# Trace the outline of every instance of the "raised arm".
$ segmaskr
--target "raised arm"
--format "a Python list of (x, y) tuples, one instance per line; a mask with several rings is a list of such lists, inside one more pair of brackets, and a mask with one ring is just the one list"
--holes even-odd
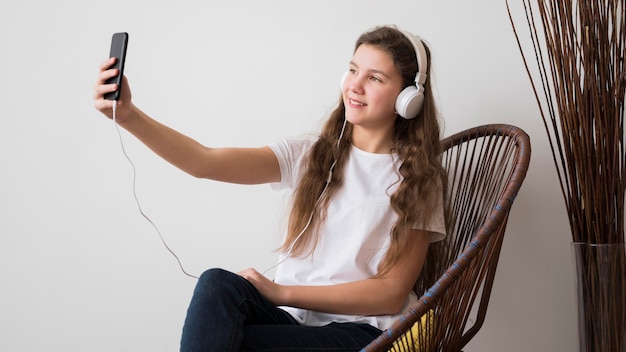
[[(269, 147), (249, 148), (211, 148), (203, 145), (193, 139), (166, 126), (151, 118), (132, 103), (132, 94), (127, 80), (124, 76), (122, 86), (122, 93), (116, 107), (116, 120), (119, 125), (127, 130), (157, 154), (170, 163), (193, 176), (226, 182), (245, 184), (256, 184), (280, 181), (280, 172), (278, 162), (274, 154)], [(117, 90), (116, 84), (104, 84), (107, 79), (117, 74), (117, 69), (109, 69), (114, 62), (115, 58), (110, 58), (101, 65), (97, 81), (94, 90), (94, 104), (97, 109), (109, 118), (113, 118), (113, 101), (104, 99), (104, 94)]]

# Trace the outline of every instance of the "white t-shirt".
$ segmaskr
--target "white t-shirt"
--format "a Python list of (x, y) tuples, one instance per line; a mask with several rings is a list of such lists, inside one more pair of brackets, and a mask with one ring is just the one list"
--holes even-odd
[[(365, 152), (352, 146), (344, 171), (344, 184), (335, 194), (328, 205), (326, 221), (322, 225), (317, 245), (310, 256), (291, 257), (281, 254), (274, 279), (276, 283), (287, 285), (331, 285), (370, 278), (376, 274), (378, 265), (384, 256), (390, 243), (390, 234), (392, 226), (397, 219), (397, 215), (390, 206), (389, 196), (394, 193), (402, 180), (397, 170), (399, 166), (394, 154), (376, 154)], [(315, 140), (310, 138), (300, 140), (286, 140), (269, 145), (278, 158), (281, 172), (281, 182), (272, 184), (273, 189), (294, 188), (303, 173), (307, 154)], [(399, 315), (366, 316), (330, 314), (289, 307), (283, 307), (303, 325), (320, 326), (333, 322), (351, 322), (366, 323), (383, 330), (389, 327)], [(434, 233), (430, 242), (442, 240), (445, 236), (445, 225), (442, 205), (432, 218), (432, 222), (423, 228)], [(406, 311), (418, 298), (412, 291), (407, 298), (402, 312)]]

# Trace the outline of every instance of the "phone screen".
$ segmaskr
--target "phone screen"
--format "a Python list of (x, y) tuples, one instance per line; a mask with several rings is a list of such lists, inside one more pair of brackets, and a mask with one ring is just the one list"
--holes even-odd
[(116, 91), (105, 94), (104, 98), (110, 100), (118, 100), (120, 96), (121, 92), (122, 79), (124, 72), (125, 60), (127, 48), (128, 40), (128, 33), (124, 32), (120, 32), (118, 33), (114, 33), (112, 37), (110, 52), (110, 57), (116, 57), (117, 59), (115, 63), (111, 68), (115, 68), (119, 69), (118, 75), (107, 80), (105, 83), (109, 84), (112, 83), (116, 83), (118, 85), (118, 89)]

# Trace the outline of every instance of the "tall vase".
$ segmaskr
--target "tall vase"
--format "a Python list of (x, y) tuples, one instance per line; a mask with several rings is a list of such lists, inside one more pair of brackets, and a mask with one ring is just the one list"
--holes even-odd
[(626, 352), (626, 244), (603, 244), (573, 243), (573, 248), (576, 265), (578, 305), (578, 324), (580, 352)]

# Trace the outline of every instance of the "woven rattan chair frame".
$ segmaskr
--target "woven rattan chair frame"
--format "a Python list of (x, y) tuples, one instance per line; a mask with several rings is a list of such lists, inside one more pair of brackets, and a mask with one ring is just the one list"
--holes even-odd
[[(422, 275), (416, 286), (418, 296), (422, 294), (417, 303), (390, 328), (361, 351), (370, 352), (397, 351), (460, 351), (477, 333), (483, 324), (510, 209), (526, 175), (531, 153), (529, 136), (518, 127), (502, 124), (490, 124), (469, 129), (446, 138), (442, 142), (444, 167), (448, 174), (449, 182), (446, 199), (448, 235), (445, 241), (431, 245)], [(412, 337), (411, 328), (414, 324), (418, 325), (420, 333)], [(427, 312), (432, 315), (433, 319), (420, 319)]]

